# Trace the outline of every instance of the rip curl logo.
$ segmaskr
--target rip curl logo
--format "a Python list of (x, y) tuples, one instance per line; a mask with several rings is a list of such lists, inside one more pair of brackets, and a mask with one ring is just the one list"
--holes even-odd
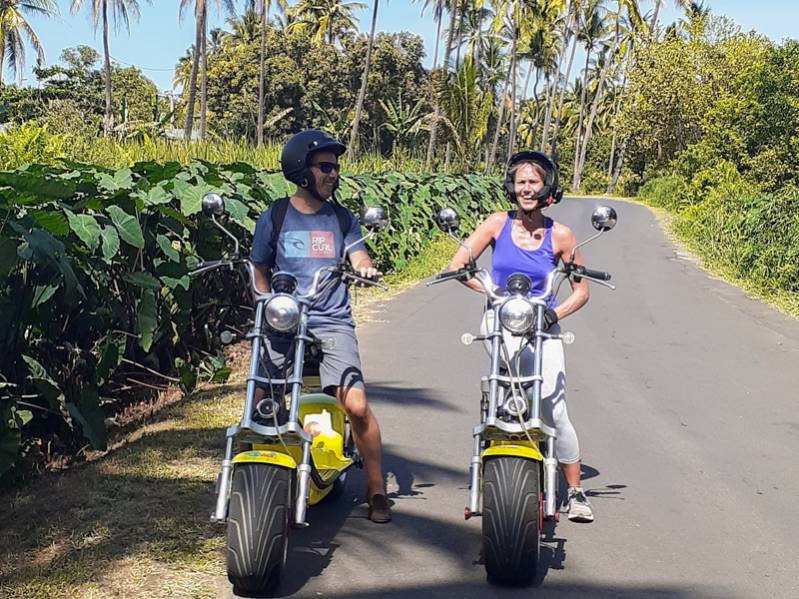
[(311, 240), (310, 257), (315, 258), (334, 258), (335, 256), (333, 231), (311, 231), (310, 236)]
[(335, 258), (335, 248), (334, 235), (332, 231), (290, 231), (283, 234), (283, 245), (284, 255), (289, 258)]

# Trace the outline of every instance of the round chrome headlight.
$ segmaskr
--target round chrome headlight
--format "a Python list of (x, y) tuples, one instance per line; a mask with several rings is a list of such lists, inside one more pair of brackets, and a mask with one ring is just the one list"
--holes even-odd
[(516, 334), (521, 334), (530, 330), (534, 322), (534, 314), (533, 305), (524, 298), (517, 296), (506, 300), (500, 309), (499, 316), (503, 327)]
[(265, 315), (266, 321), (269, 327), (279, 332), (289, 332), (295, 330), (299, 323), (300, 313), (299, 305), (295, 298), (289, 295), (277, 294), (267, 301), (265, 308)]

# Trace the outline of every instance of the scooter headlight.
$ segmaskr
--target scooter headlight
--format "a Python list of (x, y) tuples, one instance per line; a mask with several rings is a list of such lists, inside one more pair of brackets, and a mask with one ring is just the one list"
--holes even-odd
[(517, 296), (506, 300), (500, 309), (499, 315), (502, 326), (515, 334), (521, 334), (527, 332), (532, 328), (534, 321), (534, 314), (533, 305), (523, 297)]
[(268, 326), (276, 331), (284, 333), (292, 331), (296, 329), (299, 323), (300, 315), (300, 310), (299, 305), (295, 298), (289, 295), (281, 294), (277, 294), (268, 300), (265, 307), (265, 316)]

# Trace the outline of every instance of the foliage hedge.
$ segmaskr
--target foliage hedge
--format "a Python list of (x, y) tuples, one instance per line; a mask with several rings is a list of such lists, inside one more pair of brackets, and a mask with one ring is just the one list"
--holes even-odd
[[(290, 190), (281, 175), (238, 163), (221, 166), (197, 160), (184, 167), (178, 163), (141, 162), (119, 171), (65, 160), (58, 166), (35, 166), (0, 173), (0, 480), (10, 481), (55, 454), (74, 455), (86, 447), (105, 448), (107, 419), (144, 389), (159, 387), (167, 377), (189, 391), (201, 377), (219, 381), (227, 376), (215, 332), (222, 326), (245, 327), (251, 312), (247, 289), (237, 272), (219, 272), (192, 281), (187, 274), (200, 260), (217, 258), (225, 249), (225, 241), (200, 214), (200, 199), (206, 192), (215, 191), (226, 197), (230, 223), (242, 241), (249, 240), (259, 213)], [(498, 180), (474, 175), (405, 175), (391, 173), (344, 177), (338, 199), (358, 214), (364, 206), (380, 205), (387, 209), (390, 226), (370, 247), (376, 262), (385, 271), (401, 269), (431, 238), (433, 212), (445, 204), (455, 207), (467, 227), (496, 206), (503, 196)]]
[[(674, 229), (708, 264), (750, 284), (762, 294), (773, 297), (786, 293), (799, 299), (799, 193), (798, 189), (790, 187), (778, 192), (763, 191), (742, 178), (733, 167), (725, 170), (717, 167), (713, 182), (707, 184), (703, 178), (695, 176), (693, 181), (688, 181), (676, 174), (651, 180), (640, 189), (640, 197), (650, 204), (666, 208), (674, 214)], [(789, 309), (793, 311), (799, 303), (794, 299)]]

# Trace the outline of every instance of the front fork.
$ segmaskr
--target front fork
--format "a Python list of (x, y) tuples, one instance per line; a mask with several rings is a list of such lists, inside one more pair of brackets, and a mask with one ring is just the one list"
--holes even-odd
[[(258, 301), (256, 310), (250, 366), (250, 373), (248, 377), (244, 411), (240, 427), (246, 429), (252, 427), (252, 417), (257, 376), (262, 343), (260, 332), (262, 328), (264, 305), (263, 301)], [(289, 422), (299, 422), (299, 408), (305, 343), (311, 340), (307, 336), (307, 315), (303, 307), (301, 312), (294, 358), (294, 369), (291, 384), (292, 389), (289, 418)], [(230, 489), (232, 481), (234, 436), (229, 433), (226, 444), (225, 454), (218, 480), (217, 497), (215, 510), (211, 517), (212, 522), (224, 523), (227, 519)], [(311, 469), (311, 441), (302, 441), (302, 460), (297, 466), (297, 492), (295, 506), (294, 524), (298, 527), (308, 526), (305, 517), (309, 492)]]
[[(546, 455), (543, 460), (544, 486), (543, 516), (547, 518), (555, 517), (557, 510), (557, 498), (558, 464), (557, 460), (554, 456), (554, 438), (549, 437), (547, 441), (547, 448)], [(480, 501), (482, 488), (481, 482), (482, 464), (481, 456), (482, 448), (481, 435), (474, 435), (473, 452), (470, 465), (470, 476), (469, 499), (468, 505), (464, 512), (465, 518), (468, 519), (473, 516), (481, 515)]]

